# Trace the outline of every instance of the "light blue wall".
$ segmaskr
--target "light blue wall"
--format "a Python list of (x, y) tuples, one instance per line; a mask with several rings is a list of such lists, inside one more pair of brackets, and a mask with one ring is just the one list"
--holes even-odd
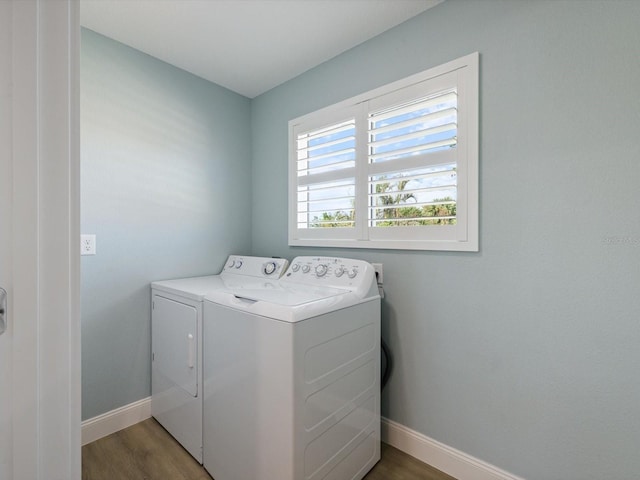
[[(394, 421), (530, 480), (636, 479), (640, 470), (640, 320), (640, 11), (640, 1), (447, 1), (433, 9), (259, 97), (252, 102), (253, 192), (252, 215), (253, 254), (291, 257), (311, 253), (350, 256), (384, 263), (386, 299), (383, 304), (383, 333), (395, 354), (396, 366), (383, 398), (383, 414)], [(292, 248), (287, 247), (287, 123), (290, 119), (474, 51), (481, 53), (481, 92), (480, 253), (453, 253)]]
[[(640, 347), (640, 197), (637, 185), (640, 178), (640, 59), (640, 2), (630, 1), (449, 1), (251, 101), (89, 31), (82, 36), (82, 232), (97, 234), (98, 255), (82, 259), (83, 419), (149, 396), (149, 281), (219, 271), (227, 254), (237, 252), (291, 257), (311, 253), (351, 256), (384, 263), (386, 299), (383, 304), (383, 333), (395, 354), (396, 366), (383, 398), (384, 416), (530, 480), (636, 479), (640, 438)], [(473, 51), (481, 53), (481, 244), (479, 253), (454, 253), (288, 248), (287, 244), (287, 123), (290, 119)], [(251, 143), (245, 140), (251, 124)]]
[(97, 256), (82, 256), (82, 378), (83, 418), (90, 418), (150, 395), (150, 300), (149, 283), (154, 280), (217, 273), (230, 253), (250, 253), (250, 146), (246, 136), (250, 121), (250, 100), (90, 31), (82, 30), (81, 83), (82, 232), (97, 234)]

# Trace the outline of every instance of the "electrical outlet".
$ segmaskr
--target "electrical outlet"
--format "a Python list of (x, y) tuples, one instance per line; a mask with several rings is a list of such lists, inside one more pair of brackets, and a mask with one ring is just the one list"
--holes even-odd
[(96, 255), (96, 234), (81, 234), (81, 255)]
[(377, 282), (380, 286), (383, 282), (383, 264), (379, 263), (372, 263), (375, 273)]

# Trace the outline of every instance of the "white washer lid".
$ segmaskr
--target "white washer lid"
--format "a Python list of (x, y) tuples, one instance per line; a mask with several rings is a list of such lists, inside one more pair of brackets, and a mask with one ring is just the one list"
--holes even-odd
[[(226, 288), (219, 288), (215, 293), (219, 293), (220, 296), (229, 295), (251, 301), (256, 302), (266, 302), (279, 305), (291, 307), (319, 301), (323, 299), (344, 295), (350, 293), (350, 291), (341, 289), (319, 286), (313, 286), (305, 285), (301, 287), (290, 285), (284, 285), (280, 282), (229, 282), (225, 279), (224, 283)], [(207, 298), (211, 298), (213, 291)]]
[(379, 296), (363, 299), (350, 291), (324, 287), (311, 288), (307, 285), (302, 288), (295, 287), (291, 288), (259, 289), (237, 289), (233, 290), (221, 289), (210, 292), (205, 299), (205, 312), (209, 303), (230, 308), (250, 314), (284, 322), (293, 323), (359, 304), (374, 300), (379, 302)]

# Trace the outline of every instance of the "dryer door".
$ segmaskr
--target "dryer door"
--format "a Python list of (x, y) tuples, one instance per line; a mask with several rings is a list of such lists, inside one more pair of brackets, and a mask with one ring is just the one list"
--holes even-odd
[(154, 374), (163, 376), (165, 380), (182, 389), (194, 397), (198, 396), (197, 375), (197, 327), (198, 315), (195, 307), (168, 299), (154, 294), (153, 299), (152, 324), (152, 345)]

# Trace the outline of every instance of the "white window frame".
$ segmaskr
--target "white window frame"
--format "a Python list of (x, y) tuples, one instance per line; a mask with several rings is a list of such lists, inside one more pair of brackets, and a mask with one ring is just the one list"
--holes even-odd
[[(296, 246), (455, 251), (478, 251), (479, 245), (478, 205), (479, 199), (479, 53), (468, 55), (292, 120), (289, 124), (289, 245)], [(367, 125), (368, 113), (379, 107), (380, 102), (389, 102), (391, 98), (410, 98), (418, 83), (424, 85), (423, 95), (452, 85), (456, 88), (458, 97), (456, 163), (457, 182), (456, 225), (368, 227), (368, 180), (378, 164), (368, 164), (368, 128), (356, 128), (355, 204), (356, 224), (354, 228), (297, 228), (298, 175), (297, 170), (297, 131), (308, 131), (339, 122), (343, 119), (355, 115), (357, 124)]]

